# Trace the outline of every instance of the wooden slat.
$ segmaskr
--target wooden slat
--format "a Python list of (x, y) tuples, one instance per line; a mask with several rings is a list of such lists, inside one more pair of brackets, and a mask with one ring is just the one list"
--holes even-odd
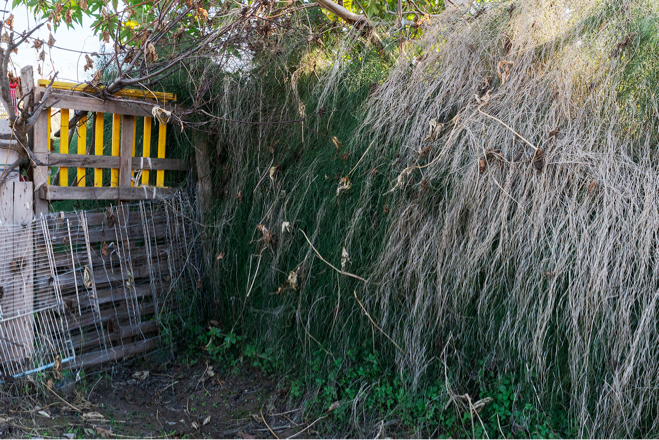
[[(175, 101), (177, 98), (175, 94), (163, 92), (149, 91), (144, 91), (136, 89), (123, 89), (113, 94), (116, 96), (121, 96), (133, 98), (151, 99), (158, 101)], [(85, 83), (78, 83), (59, 81), (55, 81), (51, 87), (56, 90), (74, 91), (78, 92), (95, 93), (96, 89)], [(38, 85), (42, 87), (48, 86), (50, 82), (44, 79), (38, 80)], [(102, 85), (99, 89), (103, 89)]]
[(103, 101), (100, 97), (89, 97), (77, 92), (67, 92), (54, 90), (46, 101), (46, 106), (57, 108), (71, 108), (77, 110), (125, 115), (144, 116), (148, 117), (152, 116), (152, 111), (153, 107), (158, 106), (166, 110), (171, 111), (180, 112), (180, 106), (166, 104), (161, 102), (157, 103), (152, 101), (138, 102), (134, 100), (126, 101), (120, 99)]
[(144, 341), (138, 341), (129, 345), (125, 345), (120, 347), (116, 347), (110, 350), (85, 354), (76, 358), (74, 364), (69, 364), (70, 367), (77, 366), (87, 368), (91, 366), (126, 358), (141, 354), (145, 354), (158, 346), (159, 337)]
[(67, 188), (47, 185), (43, 185), (40, 190), (40, 198), (47, 201), (64, 200), (127, 200), (132, 201), (160, 199), (176, 193), (177, 189), (173, 188), (135, 187), (114, 187), (110, 188), (106, 187), (101, 188), (87, 187), (69, 187)]
[[(112, 150), (111, 154), (118, 157), (120, 153), (121, 127), (120, 128), (121, 120), (121, 114), (113, 114), (112, 139)], [(118, 187), (119, 178), (119, 168), (111, 170), (111, 187)]]
[[(136, 157), (136, 139), (137, 135), (136, 132), (137, 122), (135, 117), (131, 117), (133, 118), (133, 123), (132, 144), (132, 153), (131, 157), (134, 158)], [(131, 187), (135, 186), (135, 181), (133, 180), (135, 175), (134, 171), (131, 170)], [(131, 168), (132, 170), (132, 165)]]
[[(95, 113), (95, 149), (94, 153), (97, 157), (98, 160), (98, 156), (103, 156), (104, 125), (104, 113)], [(96, 162), (92, 165), (95, 166), (94, 173), (94, 187), (103, 187), (103, 176), (102, 167), (99, 167)], [(114, 166), (118, 168), (118, 165)]]
[[(60, 137), (60, 154), (68, 154), (69, 146), (69, 108), (61, 108)], [(59, 178), (60, 186), (64, 187), (68, 186), (68, 168), (64, 167), (60, 167)]]
[[(34, 152), (40, 154), (48, 154), (50, 142), (50, 124), (51, 112), (49, 108), (40, 114), (33, 128), (35, 134), (34, 139)], [(50, 168), (47, 166), (38, 166), (34, 168), (33, 177), (35, 188), (41, 187), (50, 183)], [(49, 210), (48, 202), (38, 197), (35, 197), (34, 203), (35, 215), (47, 214)], [(36, 96), (35, 99), (41, 99), (40, 96)]]
[[(166, 151), (166, 124), (159, 123), (159, 127), (158, 148), (158, 158), (164, 158)], [(164, 180), (165, 174), (163, 170), (158, 170), (156, 173), (156, 187), (164, 187)]]
[[(78, 155), (86, 155), (87, 137), (87, 115), (80, 121), (80, 125), (78, 127)], [(78, 183), (77, 186), (82, 187), (86, 187), (86, 169), (78, 166), (77, 170), (77, 174), (76, 178)]]
[[(85, 167), (89, 168), (93, 167), (99, 171), (105, 168), (119, 168), (120, 164), (120, 158), (109, 156), (83, 155), (67, 154), (52, 153), (48, 154), (40, 154), (36, 157), (42, 162), (52, 166)], [(136, 170), (169, 170), (184, 171), (188, 169), (186, 161), (177, 159), (170, 159), (142, 158), (139, 157), (131, 159), (131, 169)]]
[(135, 121), (135, 116), (125, 115), (124, 114), (122, 124), (121, 145), (120, 152), (119, 187), (130, 187), (132, 175), (131, 171), (132, 159), (133, 141)]
[[(142, 156), (146, 158), (150, 158), (151, 154), (151, 138), (152, 118), (149, 117), (145, 117), (144, 120), (143, 149)], [(149, 183), (150, 172), (146, 169), (143, 169), (142, 174), (142, 185), (148, 185)]]

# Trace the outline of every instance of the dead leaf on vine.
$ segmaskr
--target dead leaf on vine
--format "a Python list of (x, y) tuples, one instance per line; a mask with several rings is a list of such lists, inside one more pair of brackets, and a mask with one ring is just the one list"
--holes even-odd
[(42, 50), (39, 55), (39, 59), (42, 61), (45, 61), (46, 55), (44, 50)]
[(97, 85), (101, 82), (102, 78), (102, 74), (100, 70), (97, 70), (92, 80), (92, 85), (96, 86)]
[(102, 38), (104, 43), (109, 43), (110, 41), (110, 36), (109, 31), (105, 30), (107, 31), (103, 31), (103, 36)]
[(544, 153), (542, 149), (538, 148), (535, 153), (532, 159), (532, 161), (533, 165), (538, 172), (542, 171), (542, 170), (544, 166)]
[(132, 378), (135, 379), (140, 380), (144, 380), (148, 378), (149, 376), (149, 371), (139, 371), (134, 373), (133, 372)]
[(97, 412), (90, 412), (82, 414), (82, 417), (84, 421), (100, 421), (105, 420), (105, 417), (101, 414)]
[(87, 11), (88, 7), (88, 0), (80, 0), (79, 3), (79, 5), (83, 11)]
[(341, 265), (341, 270), (344, 271), (347, 264), (351, 262), (350, 256), (349, 255), (345, 247), (344, 246), (342, 250)]
[[(478, 108), (480, 111), (480, 109), (488, 104), (490, 99), (490, 94), (492, 90), (493, 89), (489, 89), (481, 98), (477, 95), (475, 95), (475, 98), (478, 104)], [(457, 118), (460, 115), (456, 115)]]
[(39, 49), (41, 48), (44, 43), (42, 40), (36, 39), (35, 39), (33, 43), (33, 47), (38, 50)]
[(429, 130), (427, 135), (424, 140), (425, 141), (434, 141), (438, 139), (445, 124), (439, 123), (434, 118), (429, 121)]
[(68, 25), (72, 24), (72, 16), (73, 10), (69, 8), (65, 13), (65, 20)]
[(156, 52), (155, 47), (152, 42), (150, 42), (146, 45), (147, 53), (148, 51), (147, 56), (148, 61), (152, 62), (157, 61), (158, 57)]
[(347, 176), (340, 179), (339, 185), (337, 189), (337, 195), (340, 195), (341, 192), (349, 190), (351, 187), (351, 183), (349, 177), (348, 178)]
[(262, 234), (262, 238), (267, 244), (271, 244), (272, 242), (272, 233), (267, 227), (262, 224), (258, 224), (257, 226), (257, 230)]
[(86, 63), (83, 68), (84, 68), (84, 71), (86, 71), (90, 69), (93, 69), (94, 62), (93, 61), (89, 56), (90, 55), (85, 54), (85, 57)]
[(52, 371), (53, 373), (53, 377), (57, 380), (61, 379), (62, 377), (62, 365), (61, 356), (57, 355), (54, 363)]
[(103, 438), (108, 438), (113, 436), (114, 435), (112, 430), (105, 429), (100, 427), (95, 427), (96, 433), (102, 437)]
[(514, 62), (505, 60), (499, 62), (497, 69), (497, 73), (501, 81), (501, 85), (504, 85), (508, 79), (510, 75), (512, 67), (514, 66)]
[(49, 34), (49, 38), (47, 43), (50, 48), (52, 48), (56, 42), (51, 32), (51, 34)]
[(84, 284), (87, 288), (91, 288), (92, 284), (92, 273), (89, 267), (90, 266), (84, 265), (83, 278)]
[(199, 7), (197, 10), (197, 14), (199, 18), (203, 21), (209, 20), (208, 19), (208, 11), (203, 8)]

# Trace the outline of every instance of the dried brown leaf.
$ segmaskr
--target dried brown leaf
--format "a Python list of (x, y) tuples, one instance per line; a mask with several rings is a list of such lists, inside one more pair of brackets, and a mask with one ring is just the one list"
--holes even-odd
[(132, 374), (132, 378), (138, 380), (144, 380), (148, 378), (149, 376), (149, 371), (139, 371)]
[(532, 162), (534, 167), (538, 172), (542, 171), (542, 170), (544, 166), (544, 153), (542, 149), (538, 148), (535, 153), (532, 159)]
[(105, 429), (100, 427), (95, 427), (96, 433), (97, 434), (101, 436), (103, 438), (108, 438), (113, 436), (114, 434), (112, 430)]
[(486, 168), (487, 164), (487, 163), (485, 159), (480, 159), (479, 162), (478, 170), (479, 174), (483, 174)]
[(52, 371), (53, 373), (53, 377), (57, 380), (61, 379), (62, 377), (62, 363), (61, 358), (58, 354), (56, 356)]
[(339, 195), (342, 191), (346, 191), (350, 189), (351, 187), (351, 183), (349, 177), (348, 178), (347, 176), (340, 179), (336, 194)]
[(93, 61), (89, 56), (90, 55), (85, 54), (85, 57), (86, 63), (83, 68), (84, 68), (84, 71), (86, 71), (90, 69), (93, 69), (94, 62)]

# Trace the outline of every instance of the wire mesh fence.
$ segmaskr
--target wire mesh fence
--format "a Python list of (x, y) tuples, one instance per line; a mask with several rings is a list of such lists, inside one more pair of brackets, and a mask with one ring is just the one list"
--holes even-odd
[(166, 200), (144, 202), (99, 210), (52, 214), (38, 219), (26, 226), (0, 226), (0, 375), (13, 376), (48, 368), (58, 361), (68, 366), (83, 367), (116, 360), (152, 350), (163, 342), (163, 331), (180, 311), (179, 295), (198, 284), (200, 274), (197, 252), (198, 237), (189, 201), (180, 195)]

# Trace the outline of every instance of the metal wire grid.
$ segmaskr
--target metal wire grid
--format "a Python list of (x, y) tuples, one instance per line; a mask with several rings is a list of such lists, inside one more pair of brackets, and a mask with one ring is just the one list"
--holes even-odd
[[(29, 227), (6, 226), (0, 229), (0, 286), (7, 285), (8, 300), (0, 300), (0, 373), (13, 376), (51, 367), (58, 356), (63, 361), (83, 367), (84, 354), (95, 353), (97, 358), (109, 358), (109, 353), (126, 348), (125, 343), (151, 342), (161, 323), (162, 313), (179, 309), (176, 295), (171, 294), (179, 283), (194, 283), (198, 278), (196, 241), (198, 237), (191, 219), (192, 208), (188, 200), (180, 196), (166, 201), (149, 202), (109, 209), (65, 214), (59, 213), (40, 218)], [(19, 267), (20, 281), (11, 270)], [(16, 285), (22, 286), (22, 292), (16, 292)], [(113, 241), (103, 240), (108, 235)]]

